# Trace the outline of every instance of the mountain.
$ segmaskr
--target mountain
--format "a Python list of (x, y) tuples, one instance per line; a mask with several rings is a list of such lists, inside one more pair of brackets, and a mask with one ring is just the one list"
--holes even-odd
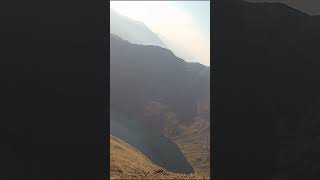
[(154, 164), (145, 156), (138, 150), (129, 145), (129, 144), (114, 136), (110, 136), (110, 164), (111, 170), (110, 168), (111, 179), (156, 179), (154, 180), (163, 179), (167, 179), (165, 180), (172, 179), (200, 179), (204, 180), (204, 178), (199, 176), (174, 173), (168, 171)]
[(219, 179), (232, 180), (241, 177), (248, 179), (281, 179), (286, 180), (305, 179), (312, 180), (320, 178), (320, 146), (319, 142), (320, 122), (319, 118), (320, 90), (319, 80), (320, 72), (320, 53), (318, 45), (320, 41), (320, 20), (318, 16), (311, 16), (283, 4), (265, 3), (249, 3), (241, 1), (215, 1), (213, 13), (213, 53), (216, 57), (212, 64), (215, 71), (213, 78), (214, 86), (215, 154), (215, 176)]
[(143, 23), (142, 22), (133, 20), (120, 14), (114, 10), (110, 8), (110, 33), (116, 34), (117, 35), (124, 39), (136, 44), (149, 45), (154, 45), (162, 47), (166, 47), (157, 35), (153, 32)]
[(317, 0), (302, 0), (304, 1), (298, 0), (247, 0), (245, 1), (252, 2), (261, 2), (278, 3), (282, 3), (286, 4), (291, 7), (299, 10), (311, 15), (320, 15), (320, 2)]
[[(142, 144), (149, 145), (149, 149), (157, 142), (166, 142), (167, 145), (158, 143), (157, 148), (165, 148), (159, 150), (162, 162), (155, 163), (174, 172), (193, 172), (199, 174), (209, 176), (210, 158), (209, 148), (210, 132), (209, 128), (210, 124), (209, 102), (210, 96), (210, 75), (209, 68), (200, 64), (194, 63), (188, 63), (177, 57), (169, 50), (157, 46), (133, 44), (112, 34), (110, 36), (110, 105), (112, 112), (119, 112), (126, 117), (127, 121), (121, 121), (121, 126), (127, 128), (120, 128), (126, 130), (122, 130), (122, 139), (132, 145), (130, 142), (135, 142), (135, 147), (141, 151), (151, 160), (156, 160), (155, 156), (148, 156), (148, 152), (153, 155), (155, 151), (147, 151), (146, 148), (141, 148)], [(128, 135), (128, 129), (135, 132), (129, 132), (134, 135), (138, 137), (135, 139)], [(188, 170), (188, 164), (192, 165), (192, 171)], [(114, 118), (119, 124), (121, 118)], [(180, 150), (184, 154), (181, 158), (179, 154)], [(178, 147), (178, 151), (174, 147), (175, 143)], [(170, 156), (175, 155), (175, 161)], [(148, 139), (149, 136), (149, 140), (144, 140), (138, 143), (142, 139)], [(185, 156), (188, 162), (183, 161)], [(171, 167), (165, 163), (170, 162)]]

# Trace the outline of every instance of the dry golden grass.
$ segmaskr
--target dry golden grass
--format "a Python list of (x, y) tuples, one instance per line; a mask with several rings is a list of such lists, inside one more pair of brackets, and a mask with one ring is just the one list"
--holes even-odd
[(127, 173), (135, 173), (151, 171), (155, 169), (158, 169), (159, 167), (155, 165), (146, 157), (139, 151), (131, 146), (127, 143), (116, 137), (110, 135), (110, 165), (111, 163), (110, 169), (110, 173), (116, 173), (116, 174), (120, 172)]
[(172, 173), (165, 171), (161, 173), (159, 173), (153, 172), (148, 174), (144, 173), (146, 174), (139, 173), (141, 174), (123, 174), (117, 177), (111, 177), (111, 179), (118, 180), (139, 180), (137, 179), (146, 180), (210, 180), (210, 178), (200, 177), (192, 174), (186, 175), (188, 174), (182, 174)]

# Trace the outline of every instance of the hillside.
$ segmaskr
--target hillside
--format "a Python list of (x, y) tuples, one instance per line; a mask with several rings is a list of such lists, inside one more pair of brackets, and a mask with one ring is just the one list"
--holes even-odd
[(145, 156), (139, 151), (131, 146), (127, 143), (116, 137), (110, 135), (110, 175), (111, 179), (170, 179), (205, 179), (202, 177), (191, 174), (181, 174), (169, 172), (154, 164)]
[(150, 128), (149, 124), (142, 124), (139, 120), (120, 111), (113, 106), (110, 110), (110, 134), (119, 138), (123, 140), (129, 144), (133, 147), (137, 149), (142, 153), (155, 164), (173, 172), (186, 173), (193, 173), (194, 171), (177, 145), (171, 140), (163, 135), (159, 130), (154, 128)]
[(110, 169), (111, 177), (122, 172), (127, 173), (144, 173), (148, 171), (151, 172), (154, 170), (158, 169), (159, 167), (154, 164), (146, 157), (139, 151), (134, 148), (125, 142), (116, 137), (110, 135)]
[(187, 158), (192, 166), (195, 168), (195, 174), (206, 176), (210, 176), (210, 126), (209, 122), (205, 119), (201, 119), (201, 117), (197, 117), (197, 118), (192, 125), (185, 127), (181, 127), (183, 128), (181, 133), (173, 138)]
[[(122, 113), (131, 118), (132, 124), (145, 126), (154, 134), (160, 134), (157, 136), (152, 136), (156, 142), (161, 139), (163, 139), (162, 135), (168, 138), (180, 148), (183, 154), (196, 172), (201, 172), (202, 175), (208, 175), (210, 165), (209, 160), (209, 137), (210, 133), (209, 129), (210, 89), (210, 72), (208, 67), (195, 63), (188, 63), (177, 57), (169, 50), (156, 46), (149, 46), (133, 44), (118, 37), (110, 34), (110, 50), (111, 54), (110, 69), (110, 106), (121, 111)], [(146, 130), (144, 136), (148, 138), (148, 131)], [(170, 153), (163, 153), (163, 158)], [(194, 131), (193, 135), (188, 132)], [(206, 129), (204, 132), (200, 129)], [(193, 154), (195, 151), (197, 155)]]

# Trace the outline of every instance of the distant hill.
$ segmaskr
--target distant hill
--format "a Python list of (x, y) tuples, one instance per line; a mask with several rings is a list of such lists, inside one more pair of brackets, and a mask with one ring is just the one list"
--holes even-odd
[(133, 20), (120, 14), (114, 10), (110, 8), (110, 33), (116, 34), (117, 35), (126, 40), (127, 40), (132, 43), (144, 45), (154, 45), (162, 47), (166, 47), (157, 35), (153, 32), (143, 23), (142, 22)]

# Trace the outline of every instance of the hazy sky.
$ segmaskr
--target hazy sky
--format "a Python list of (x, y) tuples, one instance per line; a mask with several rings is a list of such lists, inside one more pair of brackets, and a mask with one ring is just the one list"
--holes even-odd
[(151, 30), (157, 34), (170, 50), (172, 50), (177, 56), (182, 58), (187, 61), (195, 61), (205, 65), (210, 65), (210, 1), (110, 1), (111, 8), (123, 15), (135, 20), (141, 21), (147, 25)]

